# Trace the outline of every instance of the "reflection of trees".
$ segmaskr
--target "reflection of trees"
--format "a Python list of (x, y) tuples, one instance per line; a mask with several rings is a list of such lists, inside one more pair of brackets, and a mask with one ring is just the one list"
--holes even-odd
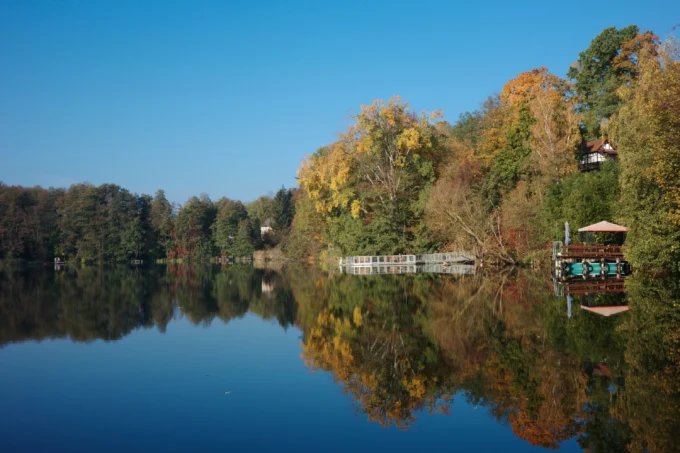
[(616, 418), (630, 427), (632, 440), (629, 451), (679, 452), (680, 414), (680, 285), (677, 280), (655, 279), (634, 275), (627, 280), (626, 286), (631, 306), (627, 320), (622, 327), (626, 338), (625, 359), (629, 367), (621, 397), (614, 406), (614, 414)]
[[(151, 279), (130, 269), (118, 268), (105, 269), (93, 267), (56, 273), (46, 271), (5, 273), (0, 274), (0, 343), (30, 339), (40, 340), (67, 336), (78, 341), (90, 341), (95, 339), (114, 340), (121, 338), (135, 328), (150, 327), (155, 323), (151, 309), (156, 309), (163, 329), (168, 317), (161, 315), (172, 302), (171, 298), (156, 290), (156, 286), (162, 277), (158, 275)], [(152, 292), (158, 292), (157, 297), (150, 299), (147, 295)]]
[(583, 401), (584, 376), (576, 359), (555, 349), (549, 341), (546, 320), (555, 307), (555, 302), (543, 280), (535, 278), (526, 273), (515, 273), (489, 278), (475, 277), (449, 281), (442, 284), (439, 297), (428, 305), (428, 320), (434, 336), (438, 339), (445, 359), (454, 365), (460, 390), (464, 391), (470, 402), (488, 407), (494, 417), (511, 425), (515, 434), (535, 445), (554, 448), (561, 442), (578, 433), (579, 408)]
[[(450, 410), (450, 395), (460, 391), (470, 403), (487, 407), (491, 415), (512, 427), (514, 433), (534, 445), (556, 449), (565, 440), (578, 435), (580, 445), (599, 451), (619, 451), (636, 444), (626, 421), (631, 382), (626, 376), (630, 365), (630, 334), (624, 329), (635, 310), (608, 319), (576, 308), (568, 318), (565, 300), (555, 298), (545, 280), (526, 271), (490, 277), (366, 276), (330, 275), (290, 269), (285, 272), (299, 306), (298, 321), (304, 332), (303, 356), (310, 367), (331, 372), (370, 420), (405, 428), (411, 425), (420, 410)], [(661, 329), (666, 337), (645, 337), (652, 344), (676, 344), (670, 335), (672, 323)], [(654, 363), (658, 369), (668, 373), (672, 348), (654, 355), (665, 359)], [(653, 426), (651, 406), (649, 413), (641, 419)], [(667, 410), (668, 417), (678, 414), (677, 405)], [(675, 391), (667, 379), (667, 398)], [(647, 347), (640, 339), (639, 349), (641, 356)]]
[(383, 276), (375, 278), (361, 278), (345, 275), (333, 280), (331, 289), (327, 293), (327, 306), (320, 311), (312, 327), (307, 331), (302, 345), (304, 357), (308, 366), (332, 372), (343, 385), (344, 390), (354, 398), (360, 410), (366, 413), (370, 420), (379, 422), (383, 426), (395, 425), (405, 429), (414, 422), (418, 411), (447, 412), (451, 396), (446, 384), (437, 349), (422, 327), (422, 309), (425, 301), (418, 293), (420, 277)]
[(680, 293), (679, 284), (632, 275), (626, 282), (631, 311), (607, 318), (576, 308), (568, 318), (565, 299), (556, 299), (542, 278), (522, 271), (491, 278), (417, 275), (373, 276), (332, 275), (313, 269), (291, 267), (279, 273), (242, 266), (164, 266), (141, 269), (125, 267), (67, 268), (60, 272), (37, 270), (29, 272), (0, 271), (0, 345), (15, 341), (68, 337), (76, 341), (116, 340), (136, 329), (156, 327), (163, 332), (172, 318), (182, 313), (194, 324), (208, 325), (216, 318), (226, 322), (250, 312), (264, 319), (276, 319), (281, 326), (298, 325), (303, 332), (303, 356), (309, 367), (331, 372), (368, 418), (385, 426), (410, 427), (422, 411), (449, 412), (453, 394), (460, 393), (470, 402), (487, 408), (498, 421), (509, 424), (516, 435), (535, 445), (553, 448), (574, 435), (590, 451), (680, 451), (675, 441), (680, 428)]
[[(209, 324), (216, 316), (225, 322), (251, 311), (266, 319), (276, 319), (284, 328), (295, 321), (296, 306), (287, 285), (280, 283), (269, 297), (262, 297), (261, 284), (264, 273), (248, 267), (237, 266), (221, 269), (211, 266), (164, 266), (136, 269), (123, 266), (68, 268), (56, 273), (42, 269), (23, 272), (0, 272), (0, 344), (16, 341), (68, 337), (76, 341), (89, 341), (97, 339), (118, 340), (135, 329), (156, 326), (162, 333), (176, 313), (176, 305), (182, 306), (182, 312), (194, 323)], [(272, 273), (267, 278), (277, 281), (282, 277)]]

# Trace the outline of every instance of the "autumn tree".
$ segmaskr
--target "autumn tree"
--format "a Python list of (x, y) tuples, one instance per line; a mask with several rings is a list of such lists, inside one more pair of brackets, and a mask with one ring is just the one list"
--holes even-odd
[(44, 189), (40, 187), (26, 188), (19, 186), (7, 186), (0, 183), (0, 259), (18, 259), (51, 261), (58, 246), (59, 240), (58, 218), (56, 206), (64, 191), (60, 189)]
[(621, 191), (619, 221), (630, 228), (626, 244), (626, 256), (636, 267), (657, 270), (679, 270), (680, 254), (680, 148), (680, 109), (680, 63), (676, 48), (669, 42), (657, 57), (652, 50), (642, 49), (637, 66), (640, 75), (636, 84), (622, 88), (619, 93), (624, 102), (618, 115), (613, 121), (612, 129), (618, 145), (621, 165), (620, 187)]
[[(409, 106), (398, 98), (392, 98), (388, 102), (378, 101), (362, 108), (347, 132), (343, 133), (337, 143), (321, 149), (303, 163), (299, 171), (300, 183), (328, 224), (329, 240), (336, 243), (344, 252), (387, 253), (425, 247), (427, 242), (422, 233), (422, 216), (427, 192), (435, 179), (435, 170), (441, 158), (442, 148), (441, 134), (435, 129), (433, 121), (438, 115), (417, 115), (410, 111)], [(353, 231), (352, 237), (338, 236), (338, 232)]]

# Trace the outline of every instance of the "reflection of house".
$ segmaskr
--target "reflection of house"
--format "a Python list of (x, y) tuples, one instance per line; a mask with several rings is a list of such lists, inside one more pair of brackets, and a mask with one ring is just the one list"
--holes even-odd
[(271, 280), (268, 278), (263, 276), (261, 284), (261, 289), (263, 294), (267, 295), (271, 295), (273, 292), (275, 288), (275, 283)]
[(273, 234), (273, 221), (270, 217), (270, 219), (265, 220), (262, 224), (260, 228), (261, 232), (261, 237), (263, 237), (269, 234)]
[(579, 170), (584, 172), (589, 171), (594, 171), (599, 170), (601, 166), (604, 162), (617, 160), (618, 151), (611, 145), (608, 139), (591, 140), (585, 144), (579, 164)]

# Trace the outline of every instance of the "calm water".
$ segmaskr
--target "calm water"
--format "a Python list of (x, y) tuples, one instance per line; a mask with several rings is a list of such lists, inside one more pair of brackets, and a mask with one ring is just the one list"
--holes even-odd
[[(443, 451), (539, 451), (556, 447), (565, 452), (680, 451), (680, 293), (677, 283), (634, 276), (626, 280), (626, 301), (610, 294), (573, 299), (570, 309), (544, 276), (517, 272), (492, 278), (420, 275), (376, 276), (331, 275), (314, 269), (292, 268), (278, 272), (239, 268), (169, 266), (140, 269), (123, 267), (0, 271), (0, 452), (62, 452), (338, 451), (420, 451), (427, 446)], [(628, 311), (607, 317), (579, 308), (581, 303), (592, 306), (631, 304)]]

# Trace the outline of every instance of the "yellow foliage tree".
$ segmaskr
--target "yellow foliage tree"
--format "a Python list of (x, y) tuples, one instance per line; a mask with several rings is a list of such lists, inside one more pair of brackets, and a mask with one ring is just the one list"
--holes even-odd
[(567, 81), (549, 73), (548, 68), (538, 68), (531, 71), (522, 73), (505, 85), (501, 94), (501, 99), (516, 111), (522, 104), (526, 103), (536, 121), (531, 130), (533, 138), (532, 149), (532, 159), (538, 173), (548, 176), (552, 182), (558, 182), (565, 176), (576, 169), (575, 160), (575, 150), (581, 138), (579, 133), (578, 124), (579, 120), (575, 112), (575, 105), (573, 100), (567, 96), (569, 85)]

